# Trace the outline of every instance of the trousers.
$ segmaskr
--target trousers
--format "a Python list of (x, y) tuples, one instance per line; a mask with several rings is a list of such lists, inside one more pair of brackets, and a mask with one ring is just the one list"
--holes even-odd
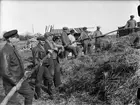
[(65, 48), (65, 56), (68, 56), (68, 52), (72, 52), (76, 58), (78, 54), (77, 53), (76, 47), (70, 45), (66, 47)]
[[(47, 94), (52, 95), (52, 90), (53, 82), (53, 78), (48, 68), (49, 67), (41, 66), (40, 66), (37, 74), (35, 84), (36, 82), (35, 87), (35, 91), (37, 94), (38, 99), (40, 96), (41, 98), (41, 88), (42, 88), (44, 92), (49, 93)], [(47, 88), (42, 87), (42, 83), (43, 85)]]
[(85, 55), (89, 54), (90, 50), (90, 48), (89, 43), (90, 45), (89, 40), (85, 40), (84, 42), (83, 40), (83, 51)]
[(57, 59), (53, 59), (54, 65), (54, 78), (53, 79), (55, 87), (59, 87), (62, 83), (61, 81), (60, 70), (60, 65)]

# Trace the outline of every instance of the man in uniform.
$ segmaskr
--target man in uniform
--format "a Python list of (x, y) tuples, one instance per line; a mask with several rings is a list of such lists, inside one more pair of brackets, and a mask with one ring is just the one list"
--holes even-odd
[(130, 18), (130, 20), (128, 20), (125, 26), (125, 28), (131, 28), (129, 29), (130, 33), (134, 32), (135, 29), (133, 28), (135, 28), (137, 24), (136, 20), (134, 20), (134, 15), (131, 15)]
[(70, 40), (70, 42), (74, 44), (71, 45), (75, 47), (77, 46), (76, 43), (77, 42), (73, 43), (75, 40), (74, 33), (75, 35), (75, 31), (72, 29), (71, 31), (70, 29), (70, 34), (68, 36)]
[(89, 38), (87, 31), (87, 27), (83, 27), (83, 31), (80, 36), (80, 39), (84, 41), (82, 41), (83, 43), (83, 50), (85, 55), (87, 55), (90, 51), (89, 52), (90, 47), (89, 49), (90, 41), (88, 38)]
[(76, 41), (75, 38), (74, 33), (75, 35), (75, 31), (72, 29), (71, 31), (70, 29), (70, 34), (68, 36), (72, 44), (70, 45), (74, 47), (77, 52), (77, 56), (79, 52), (79, 47), (78, 47), (76, 42), (74, 41)]
[[(38, 69), (35, 73), (35, 92), (37, 93), (37, 97), (34, 97), (37, 99), (41, 97), (41, 89), (42, 81), (43, 81), (45, 86), (47, 87), (48, 85), (48, 89), (42, 88), (44, 91), (50, 95), (50, 98), (52, 98), (52, 89), (51, 91), (52, 79), (48, 68), (49, 66), (49, 62), (48, 58), (49, 60), (50, 55), (48, 55), (50, 54), (46, 55), (46, 51), (45, 51), (43, 43), (45, 40), (43, 36), (39, 36), (41, 37), (37, 37), (38, 42), (37, 46), (35, 46), (32, 50), (34, 64), (36, 65), (40, 63), (40, 65)], [(42, 60), (44, 57), (48, 56), (46, 57), (49, 57), (47, 58), (42, 62)]]
[(45, 36), (45, 42), (44, 47), (47, 53), (48, 51), (48, 53), (51, 52), (51, 54), (50, 61), (52, 66), (53, 72), (51, 71), (49, 71), (53, 73), (51, 73), (54, 81), (54, 83), (56, 90), (58, 90), (60, 85), (62, 84), (60, 76), (60, 67), (58, 57), (58, 50), (61, 49), (62, 49), (63, 52), (64, 50), (63, 46), (55, 43), (54, 41), (56, 41), (55, 37), (53, 42), (53, 38), (51, 33), (45, 33), (44, 38)]
[(102, 32), (100, 30), (100, 26), (97, 26), (97, 30), (95, 32), (94, 30), (93, 37), (95, 37), (95, 51), (97, 51), (97, 47), (99, 47), (97, 45), (99, 40), (98, 40), (100, 35), (101, 36), (102, 36)]
[[(15, 41), (12, 39), (16, 38), (18, 31), (16, 30), (11, 30), (13, 31), (6, 32), (3, 36), (5, 39), (7, 43), (5, 45), (2, 49), (0, 53), (0, 75), (2, 76), (3, 84), (5, 90), (5, 94), (7, 95), (11, 89), (15, 86), (24, 75), (27, 75), (28, 71), (25, 71), (24, 68), (23, 63), (20, 56), (18, 50), (14, 47), (16, 46), (14, 45), (18, 43), (13, 43)], [(22, 84), (20, 88), (18, 89), (17, 87), (17, 91), (12, 97), (9, 101), (8, 104), (13, 105), (19, 105), (19, 100), (15, 99), (17, 98), (17, 92), (18, 92), (19, 93), (25, 98), (24, 104), (27, 105), (32, 105), (32, 101), (33, 99), (34, 93), (29, 84), (26, 79)]]
[(61, 35), (63, 46), (65, 46), (65, 57), (69, 56), (68, 55), (68, 52), (72, 52), (74, 55), (76, 59), (77, 56), (77, 52), (75, 48), (76, 47), (71, 46), (70, 44), (71, 42), (67, 34), (68, 34), (68, 28), (67, 27), (63, 27), (62, 37)]

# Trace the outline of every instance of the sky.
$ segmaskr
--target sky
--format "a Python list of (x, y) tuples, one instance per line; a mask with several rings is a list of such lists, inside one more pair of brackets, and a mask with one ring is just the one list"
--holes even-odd
[(140, 3), (138, 0), (132, 1), (134, 0), (130, 1), (1, 1), (1, 12), (0, 17), (1, 21), (0, 32), (0, 37), (4, 31), (8, 31), (13, 29), (17, 29), (19, 33), (32, 32), (33, 32), (32, 27), (34, 28), (34, 33), (38, 33), (44, 34), (46, 25), (54, 25), (54, 28), (58, 29), (63, 27), (66, 26), (70, 28), (75, 27), (85, 27), (83, 26), (90, 27), (95, 27), (90, 31), (94, 31), (96, 30), (96, 26), (101, 26), (101, 31), (104, 33), (115, 30), (120, 26), (122, 26), (126, 24), (127, 20), (129, 20), (131, 14), (135, 15), (135, 20), (138, 21), (140, 20), (138, 16), (137, 9), (137, 7)]

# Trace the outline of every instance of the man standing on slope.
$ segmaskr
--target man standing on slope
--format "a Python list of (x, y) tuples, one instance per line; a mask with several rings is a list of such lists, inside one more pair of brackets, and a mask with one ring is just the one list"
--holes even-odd
[(136, 20), (134, 20), (134, 15), (131, 15), (130, 18), (130, 20), (128, 20), (125, 26), (125, 28), (131, 28), (129, 29), (130, 33), (134, 32), (135, 29), (133, 28), (136, 28), (137, 24)]
[(78, 50), (77, 43), (75, 41), (75, 35), (74, 37), (75, 31), (73, 30), (74, 29), (70, 30), (70, 34), (68, 36), (72, 44), (70, 45), (74, 47), (77, 52), (77, 56), (79, 51)]
[(83, 43), (83, 50), (85, 55), (89, 54), (90, 50), (90, 39), (88, 35), (87, 28), (88, 27), (83, 27), (83, 31), (80, 36), (80, 40), (84, 40), (82, 41)]
[(50, 72), (51, 77), (53, 80), (55, 86), (55, 90), (58, 92), (57, 90), (59, 90), (59, 88), (62, 84), (60, 74), (60, 67), (58, 59), (58, 49), (61, 48), (59, 49), (64, 49), (62, 45), (57, 44), (53, 41), (53, 37), (51, 33), (47, 32), (47, 34), (46, 32), (44, 36), (45, 38), (45, 42), (44, 46), (46, 53), (50, 53), (51, 56), (49, 62), (52, 62), (50, 64), (50, 68), (48, 68)]
[[(7, 32), (2, 36), (5, 38), (6, 42), (5, 46), (2, 49), (0, 53), (0, 75), (2, 76), (3, 84), (5, 91), (6, 96), (10, 91), (19, 81), (24, 75), (27, 75), (28, 71), (25, 71), (24, 68), (23, 63), (21, 59), (21, 56), (20, 56), (18, 51), (15, 46), (15, 44), (18, 44), (13, 42), (15, 41), (13, 39), (17, 37), (18, 30), (17, 32), (17, 30), (13, 30), (8, 32)], [(29, 84), (27, 80), (25, 80), (22, 84), (19, 90), (18, 88), (17, 91), (12, 97), (9, 101), (8, 104), (9, 105), (19, 105), (19, 100), (15, 99), (17, 98), (17, 92), (21, 94), (25, 99), (24, 104), (25, 105), (32, 105), (32, 101), (33, 99), (34, 93)]]
[[(40, 66), (39, 67), (34, 74), (35, 76), (35, 92), (37, 93), (37, 97), (34, 97), (37, 99), (41, 97), (41, 87), (42, 87), (43, 90), (51, 96), (48, 98), (52, 99), (53, 98), (52, 95), (51, 85), (50, 87), (51, 83), (52, 85), (52, 80), (49, 70), (49, 65), (50, 67), (49, 63), (49, 61), (50, 63), (49, 58), (50, 57), (49, 52), (47, 56), (46, 52), (44, 48), (43, 41), (45, 41), (44, 37), (42, 36), (38, 37), (37, 38), (38, 42), (37, 46), (35, 46), (32, 50), (34, 64), (36, 65), (40, 63)], [(48, 89), (43, 88), (41, 85), (42, 85), (42, 81), (47, 88), (48, 85)], [(45, 57), (46, 57), (46, 56), (48, 57), (42, 62), (41, 60)]]
[(98, 46), (98, 42), (99, 40), (97, 39), (101, 38), (98, 36), (102, 36), (102, 32), (100, 30), (100, 26), (97, 26), (97, 30), (95, 32), (94, 30), (93, 37), (95, 37), (95, 51), (97, 51)]
[(70, 44), (71, 42), (67, 34), (68, 32), (68, 28), (67, 27), (63, 27), (62, 37), (61, 35), (63, 46), (65, 46), (65, 57), (69, 56), (68, 55), (68, 52), (72, 52), (74, 55), (76, 59), (77, 56), (77, 52), (75, 48), (76, 47), (74, 47), (71, 45)]

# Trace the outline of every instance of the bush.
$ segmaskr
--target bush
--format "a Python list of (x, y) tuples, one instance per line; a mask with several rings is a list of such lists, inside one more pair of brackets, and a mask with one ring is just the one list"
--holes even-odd
[[(135, 76), (135, 72), (138, 70), (139, 66), (139, 60), (140, 62), (139, 56), (139, 52), (135, 49), (131, 47), (132, 40), (132, 36), (125, 36), (127, 37), (120, 38), (112, 43), (111, 47), (108, 51), (104, 51), (97, 53), (93, 54), (90, 56), (86, 56), (77, 58), (76, 60), (72, 60), (67, 63), (67, 64), (62, 66), (64, 78), (66, 78), (63, 89), (61, 87), (61, 91), (65, 93), (65, 95), (69, 97), (75, 93), (75, 97), (80, 97), (78, 98), (82, 100), (80, 101), (85, 101), (89, 103), (89, 104), (96, 103), (105, 104), (103, 103), (115, 105), (122, 105), (130, 103), (130, 100), (133, 100), (135, 91), (136, 93), (136, 88), (138, 84), (138, 82)], [(82, 94), (87, 94), (85, 95)]]

